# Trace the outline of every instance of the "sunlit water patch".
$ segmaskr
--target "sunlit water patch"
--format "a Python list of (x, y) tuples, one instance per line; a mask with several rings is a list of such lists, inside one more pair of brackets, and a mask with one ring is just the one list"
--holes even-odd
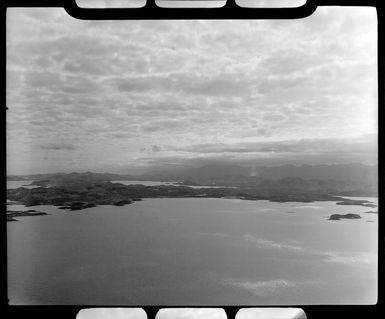
[(22, 181), (7, 181), (7, 189), (15, 189), (21, 187), (23, 187), (29, 189), (35, 188), (40, 186), (35, 185), (31, 185), (31, 183), (34, 181), (30, 180), (24, 180)]

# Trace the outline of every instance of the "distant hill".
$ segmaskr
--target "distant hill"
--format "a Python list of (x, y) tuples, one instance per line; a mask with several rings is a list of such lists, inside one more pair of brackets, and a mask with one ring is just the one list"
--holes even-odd
[(295, 177), (303, 179), (318, 179), (325, 180), (329, 179), (359, 181), (371, 179), (377, 179), (378, 170), (378, 166), (369, 166), (357, 163), (353, 163), (351, 164), (327, 165), (306, 165), (298, 166), (290, 165), (274, 167), (255, 167), (254, 172), (255, 175), (262, 178), (273, 179), (279, 179), (289, 177)]
[(109, 173), (96, 173), (92, 172), (78, 173), (75, 172), (71, 173), (59, 173), (41, 174), (19, 175), (11, 175), (7, 176), (7, 181), (34, 180), (45, 180), (54, 178), (58, 178), (66, 176), (72, 176), (70, 175), (76, 176), (76, 174), (80, 174), (85, 178), (89, 177), (90, 178), (102, 180), (134, 180), (138, 178), (138, 176), (129, 175), (125, 175)]
[(307, 192), (351, 196), (376, 196), (378, 191), (378, 177), (377, 166), (368, 166), (361, 164), (331, 165), (315, 165), (264, 167), (260, 166), (252, 167), (245, 167), (227, 164), (214, 164), (196, 168), (180, 169), (176, 171), (154, 171), (139, 176), (89, 172), (64, 174), (65, 173), (18, 176), (10, 176), (14, 180), (34, 180), (34, 184), (40, 186), (58, 186), (69, 185), (74, 188), (82, 188), (87, 185), (101, 182), (119, 180), (135, 180), (170, 181), (179, 182), (185, 185), (217, 185), (237, 187), (244, 189), (251, 189), (269, 193), (309, 193)]
[(245, 167), (232, 164), (216, 164), (208, 165), (196, 168), (181, 169), (177, 171), (156, 171), (141, 175), (137, 178), (146, 178), (149, 180), (171, 180), (175, 181), (190, 180), (199, 183), (240, 182), (261, 179), (277, 180), (285, 178), (298, 178), (306, 180), (316, 179), (319, 180), (330, 180), (360, 182), (364, 182), (377, 183), (378, 177), (378, 165), (370, 166), (357, 163), (351, 164), (327, 165), (306, 165), (298, 166), (290, 165), (269, 167), (265, 166)]
[[(86, 172), (82, 174), (105, 180), (149, 180), (180, 181), (188, 179), (197, 180), (222, 180), (258, 178), (269, 179), (280, 179), (290, 177), (294, 178), (327, 180), (328, 179), (358, 181), (371, 179), (377, 180), (378, 176), (378, 165), (371, 166), (358, 163), (351, 164), (321, 165), (305, 165), (297, 166), (293, 165), (275, 166), (262, 166), (248, 167), (232, 164), (212, 164), (194, 168), (183, 168), (172, 170), (158, 170), (145, 173), (141, 175), (102, 173)], [(7, 176), (7, 180), (39, 180), (62, 175), (67, 175), (64, 173), (53, 173), (49, 174), (13, 175)]]
[(342, 192), (346, 195), (364, 194), (365, 193), (371, 194), (377, 191), (378, 177), (378, 165), (371, 166), (355, 163), (351, 164), (327, 165), (306, 165), (298, 166), (290, 165), (270, 167), (265, 166), (245, 167), (239, 165), (229, 164), (213, 164), (195, 168), (183, 168), (176, 170), (160, 171), (154, 171), (139, 175), (134, 175), (103, 173), (95, 173), (91, 172), (66, 174), (62, 173), (54, 174), (46, 174), (15, 176), (8, 176), (8, 180), (39, 180), (42, 186), (47, 181), (54, 181), (58, 183), (62, 181), (67, 181), (72, 178), (76, 180), (80, 177), (84, 180), (94, 181), (95, 179), (103, 181), (124, 180), (137, 180), (168, 181), (182, 182), (189, 181), (190, 185), (198, 184), (205, 185), (215, 185), (257, 187), (264, 185), (263, 188), (269, 187), (274, 188), (281, 187), (299, 189), (319, 189)]

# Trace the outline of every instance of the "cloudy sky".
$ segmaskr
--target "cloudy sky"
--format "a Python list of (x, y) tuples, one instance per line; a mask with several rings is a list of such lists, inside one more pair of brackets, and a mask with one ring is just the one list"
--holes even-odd
[(217, 162), (228, 162), (242, 165), (321, 164), (361, 162), (376, 163), (377, 104), (376, 39), (376, 14), (374, 8), (348, 8), (331, 7), (318, 9), (311, 17), (299, 20), (281, 21), (82, 21), (71, 18), (63, 9), (9, 9), (7, 17), (7, 137), (8, 174), (83, 171), (87, 170), (126, 173), (139, 173), (155, 167), (196, 166)]

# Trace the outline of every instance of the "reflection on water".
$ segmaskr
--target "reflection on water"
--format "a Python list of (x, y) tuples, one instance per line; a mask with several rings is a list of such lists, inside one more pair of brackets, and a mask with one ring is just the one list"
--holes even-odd
[(34, 181), (30, 180), (25, 180), (23, 181), (7, 181), (7, 189), (15, 189), (21, 187), (27, 188), (30, 189), (38, 187), (39, 186), (33, 185), (29, 185)]
[[(241, 305), (374, 303), (376, 298), (377, 276), (377, 244), (378, 214), (365, 214), (367, 207), (337, 205), (333, 202), (295, 203), (280, 203), (231, 199), (185, 198), (146, 199), (123, 207), (101, 206), (80, 211), (64, 211), (52, 206), (37, 206), (32, 209), (51, 213), (46, 216), (20, 217), (18, 222), (8, 222), (9, 297), (12, 304), (75, 304), (144, 305), (148, 304), (179, 305), (216, 305), (237, 304)], [(335, 213), (342, 214), (359, 213), (363, 219), (353, 220), (327, 221), (328, 216)], [(10, 210), (29, 209), (19, 205), (9, 205)]]
[(184, 185), (180, 184), (177, 182), (169, 182), (149, 181), (129, 181), (123, 180), (125, 181), (110, 181), (113, 183), (120, 183), (126, 185), (134, 185), (138, 184), (146, 186), (158, 186), (162, 185), (175, 186), (181, 186), (195, 188), (236, 188), (238, 187), (226, 186), (200, 186)]
[(153, 186), (168, 185), (172, 185), (176, 184), (173, 182), (169, 182), (151, 181), (132, 181), (122, 180), (118, 180), (116, 181), (110, 181), (113, 183), (119, 183), (125, 185), (138, 185), (136, 184), (147, 186)]

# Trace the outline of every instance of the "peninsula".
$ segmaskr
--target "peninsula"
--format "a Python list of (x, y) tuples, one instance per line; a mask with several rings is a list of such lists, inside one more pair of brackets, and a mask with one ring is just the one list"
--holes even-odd
[(34, 210), (20, 211), (8, 211), (7, 209), (7, 221), (18, 221), (15, 217), (34, 216), (47, 215), (47, 213)]

